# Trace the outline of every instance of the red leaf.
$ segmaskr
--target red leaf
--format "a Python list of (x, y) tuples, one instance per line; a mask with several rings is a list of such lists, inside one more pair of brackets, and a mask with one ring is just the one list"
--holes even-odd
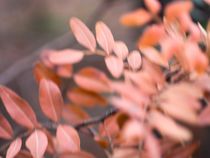
[(75, 124), (81, 123), (82, 121), (87, 120), (90, 118), (88, 114), (82, 109), (79, 107), (75, 105), (67, 105), (65, 106), (64, 107), (62, 112), (62, 116), (64, 120), (70, 123)]
[(139, 52), (140, 51), (135, 50), (131, 52), (127, 58), (129, 66), (134, 70), (136, 70), (140, 68), (141, 64), (141, 56)]
[(85, 68), (84, 68), (78, 72), (76, 74), (74, 77), (74, 81), (75, 81), (77, 85), (86, 90), (96, 92), (110, 92), (109, 81), (105, 74), (101, 71), (93, 67), (87, 67)]
[(104, 97), (97, 93), (83, 90), (83, 89), (78, 88), (74, 88), (70, 90), (67, 93), (67, 95), (70, 100), (71, 101), (76, 104), (82, 105), (84, 106), (91, 107), (95, 105), (106, 105), (107, 103), (106, 99)]
[(114, 52), (119, 58), (123, 60), (126, 59), (126, 58), (128, 54), (128, 49), (125, 43), (121, 41), (116, 41), (114, 45)]
[(123, 69), (124, 67), (122, 59), (116, 57), (111, 55), (112, 56), (109, 56), (105, 57), (105, 63), (109, 71), (112, 75), (113, 77), (118, 78), (122, 75)]
[(51, 54), (50, 53), (49, 59), (52, 63), (58, 65), (73, 64), (80, 62), (83, 58), (84, 57), (84, 53), (81, 51), (73, 49), (66, 49), (58, 51), (57, 51)]
[(22, 141), (21, 138), (18, 138), (14, 140), (10, 145), (8, 149), (6, 154), (6, 158), (12, 158), (16, 156), (20, 150), (22, 145)]
[(151, 20), (151, 16), (146, 10), (142, 9), (138, 9), (136, 10), (125, 14), (120, 18), (120, 22), (124, 25), (129, 26), (141, 26), (147, 23)]
[(33, 70), (35, 77), (35, 78), (38, 84), (39, 82), (40, 84), (41, 79), (45, 78), (51, 80), (57, 84), (60, 85), (61, 83), (61, 81), (58, 75), (51, 69), (47, 67), (40, 62), (36, 62), (34, 68), (33, 66)]
[(80, 140), (79, 136), (77, 132), (73, 127), (66, 125), (59, 125), (57, 129), (56, 136), (56, 138), (60, 146), (65, 150), (73, 153), (76, 152), (80, 151)]
[(9, 89), (3, 86), (0, 86), (0, 95), (6, 109), (14, 121), (15, 121), (19, 124), (29, 129), (33, 129), (35, 127), (39, 126), (39, 125), (36, 119), (36, 116), (29, 104), (15, 93)]
[(110, 29), (109, 29), (107, 25), (102, 22), (97, 22), (95, 27), (96, 33), (96, 38), (98, 43), (101, 47), (102, 48), (103, 48), (108, 55), (111, 53), (114, 47), (114, 39)]
[(13, 131), (11, 126), (7, 120), (4, 116), (0, 114), (0, 138), (9, 139), (11, 139), (13, 136)]
[(52, 120), (58, 122), (60, 118), (63, 105), (63, 100), (62, 95), (59, 88), (58, 87), (55, 83), (49, 80), (44, 79), (40, 82), (39, 95), (40, 105), (42, 110), (46, 116)]
[(60, 65), (59, 67), (58, 65), (57, 71), (56, 71), (59, 76), (66, 78), (71, 78), (72, 76), (73, 70), (73, 66), (71, 65)]
[(46, 150), (48, 144), (48, 140), (46, 135), (43, 131), (39, 130), (36, 130), (27, 138), (26, 142), (26, 146), (29, 150), (34, 158), (41, 158), (43, 157)]
[(156, 14), (161, 10), (161, 5), (159, 1), (157, 0), (144, 0), (146, 6), (150, 11), (151, 13)]
[(85, 47), (92, 51), (95, 51), (96, 47), (96, 42), (95, 38), (93, 34), (88, 28), (80, 19), (74, 17), (72, 18), (71, 18), (70, 22), (70, 26), (75, 37), (78, 42), (79, 43)]
[(84, 151), (80, 151), (76, 153), (66, 153), (59, 155), (59, 158), (95, 158), (93, 155)]

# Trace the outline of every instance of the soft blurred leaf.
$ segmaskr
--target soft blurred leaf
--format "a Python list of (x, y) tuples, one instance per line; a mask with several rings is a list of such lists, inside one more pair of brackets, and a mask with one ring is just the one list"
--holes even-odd
[(114, 52), (119, 58), (123, 60), (126, 59), (126, 58), (128, 54), (128, 49), (125, 43), (121, 41), (116, 41), (114, 45)]
[(93, 155), (87, 152), (83, 151), (80, 151), (76, 153), (67, 153), (61, 154), (60, 153), (59, 158), (95, 158)]
[(146, 6), (149, 10), (150, 12), (154, 14), (158, 14), (159, 13), (161, 9), (161, 5), (159, 1), (157, 0), (144, 0), (144, 2)]
[(127, 58), (129, 66), (134, 70), (136, 70), (140, 68), (141, 64), (141, 56), (139, 51), (135, 50), (131, 52), (130, 52), (129, 56)]
[(20, 150), (22, 145), (22, 141), (21, 138), (18, 138), (14, 140), (10, 145), (8, 149), (6, 154), (6, 158), (12, 158), (16, 156)]
[(20, 150), (19, 153), (14, 157), (17, 158), (33, 158), (29, 151), (24, 150)]
[(11, 126), (7, 120), (4, 116), (0, 114), (0, 138), (9, 139), (11, 139), (13, 136), (13, 131)]
[(72, 77), (73, 70), (73, 66), (68, 64), (66, 65), (62, 65), (58, 66), (58, 69), (57, 67), (56, 73), (60, 76), (65, 78), (69, 78)]

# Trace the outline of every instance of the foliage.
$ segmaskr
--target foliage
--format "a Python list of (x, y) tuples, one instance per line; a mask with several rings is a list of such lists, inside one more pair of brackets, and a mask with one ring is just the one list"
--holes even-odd
[[(186, 158), (193, 154), (198, 147), (198, 142), (194, 141), (192, 131), (185, 126), (186, 124), (199, 127), (210, 124), (210, 88), (209, 84), (210, 80), (209, 64), (210, 54), (210, 23), (206, 30), (200, 25), (192, 22), (189, 13), (193, 6), (190, 1), (176, 1), (168, 4), (164, 11), (164, 20), (157, 16), (162, 7), (157, 0), (144, 0), (148, 10), (140, 9), (126, 14), (120, 19), (124, 25), (141, 26), (153, 19), (158, 24), (149, 25), (144, 31), (137, 44), (139, 50), (129, 51), (125, 43), (121, 41), (115, 41), (111, 31), (107, 25), (102, 22), (97, 22), (95, 27), (96, 39), (93, 34), (82, 21), (77, 18), (71, 18), (70, 26), (76, 39), (86, 50), (67, 49), (61, 50), (44, 50), (40, 61), (36, 63), (33, 70), (39, 87), (39, 96), (40, 106), (43, 112), (49, 119), (51, 123), (38, 122), (34, 112), (29, 104), (14, 92), (4, 86), (0, 86), (0, 96), (9, 115), (16, 122), (27, 129), (24, 133), (14, 135), (11, 125), (4, 116), (0, 114), (0, 137), (9, 140), (0, 150), (4, 150), (8, 147), (6, 154), (6, 158), (19, 157), (28, 157), (41, 158), (47, 153), (61, 158), (66, 157), (93, 158), (94, 156), (80, 149), (80, 139), (77, 131), (92, 135), (94, 140), (100, 144), (107, 151), (107, 155), (111, 158), (176, 158)], [(104, 72), (94, 67), (85, 67), (73, 74), (73, 65), (82, 61), (84, 56), (99, 55), (104, 57), (105, 64), (113, 78), (108, 78)], [(101, 116), (92, 118), (84, 111), (82, 107), (106, 106), (108, 102), (115, 107)], [(65, 104), (59, 87), (62, 82), (61, 78), (73, 79), (77, 86), (67, 90), (66, 94), (71, 104)], [(204, 50), (199, 47), (199, 43), (206, 45)], [(97, 48), (96, 40), (101, 49)], [(23, 147), (24, 142), (28, 151)], [(55, 136), (52, 131), (56, 131)], [(109, 98), (104, 97), (108, 94)]]

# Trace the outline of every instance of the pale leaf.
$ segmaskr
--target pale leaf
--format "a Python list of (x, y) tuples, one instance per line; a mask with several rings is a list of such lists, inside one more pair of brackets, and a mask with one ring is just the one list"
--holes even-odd
[(161, 9), (161, 5), (159, 1), (157, 0), (144, 0), (146, 6), (149, 10), (150, 12), (154, 14), (158, 14)]
[(18, 138), (14, 140), (10, 145), (8, 149), (6, 154), (6, 158), (13, 158), (17, 155), (20, 150), (22, 145), (22, 141), (21, 138)]
[(129, 56), (127, 58), (129, 66), (134, 70), (136, 70), (140, 68), (141, 64), (141, 56), (139, 51), (135, 50), (131, 52), (130, 52)]
[(123, 60), (126, 59), (126, 58), (128, 54), (128, 49), (125, 43), (121, 41), (116, 41), (114, 45), (114, 52), (119, 58)]

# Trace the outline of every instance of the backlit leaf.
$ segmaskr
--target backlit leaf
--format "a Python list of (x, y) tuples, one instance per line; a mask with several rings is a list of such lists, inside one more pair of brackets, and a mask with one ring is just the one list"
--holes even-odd
[(0, 138), (9, 139), (11, 139), (13, 136), (13, 131), (11, 126), (7, 120), (4, 116), (0, 114)]
[(12, 158), (16, 156), (20, 150), (22, 145), (22, 141), (21, 138), (18, 138), (14, 140), (10, 145), (8, 149), (6, 154), (6, 158)]
[(97, 41), (101, 48), (103, 48), (105, 52), (109, 55), (112, 51), (114, 47), (114, 39), (110, 29), (109, 29), (107, 25), (102, 22), (97, 22), (95, 27), (96, 33), (96, 37)]
[(126, 58), (128, 54), (128, 49), (125, 43), (121, 41), (116, 41), (114, 45), (114, 52), (119, 58), (123, 60), (126, 59)]
[(80, 62), (83, 58), (84, 57), (84, 53), (82, 51), (73, 49), (63, 49), (65, 50), (60, 50), (55, 52), (51, 54), (50, 54), (49, 58), (50, 62), (52, 62), (54, 64), (58, 65), (73, 64)]
[(149, 10), (150, 12), (154, 14), (158, 14), (158, 13), (161, 9), (161, 5), (159, 1), (157, 0), (144, 0), (144, 2), (146, 6)]
[(39, 130), (35, 130), (27, 139), (26, 142), (26, 147), (27, 147), (34, 158), (41, 158), (43, 157), (46, 150), (48, 144), (48, 140), (46, 135), (43, 131)]
[(39, 91), (39, 95), (40, 105), (42, 110), (47, 117), (54, 121), (58, 122), (60, 118), (62, 110), (63, 104), (63, 100), (62, 95), (59, 88), (58, 87), (55, 83), (49, 80), (43, 79), (40, 83)]
[(129, 56), (127, 58), (129, 66), (134, 70), (136, 70), (140, 68), (141, 64), (141, 56), (139, 51), (135, 50), (131, 52), (130, 52)]
[(136, 10), (125, 14), (120, 18), (120, 22), (124, 25), (129, 26), (141, 26), (147, 23), (152, 19), (151, 16), (146, 10), (142, 9), (138, 9)]
[(67, 95), (70, 100), (71, 101), (76, 104), (82, 105), (84, 106), (91, 107), (95, 105), (106, 105), (107, 103), (106, 99), (102, 96), (99, 94), (95, 92), (92, 92), (88, 91), (78, 88), (74, 88), (70, 90), (67, 93)]
[(118, 78), (122, 75), (123, 69), (124, 67), (123, 60), (115, 56), (109, 56), (105, 57), (105, 63), (109, 71), (112, 75), (113, 77)]
[(79, 43), (90, 50), (93, 51), (96, 49), (96, 42), (95, 38), (93, 34), (88, 28), (80, 19), (74, 17), (72, 18), (71, 18), (70, 22), (70, 26), (74, 35), (76, 38), (78, 42)]
[(0, 86), (0, 95), (5, 107), (7, 111), (10, 115), (14, 121), (15, 121), (19, 124), (29, 129), (33, 129), (35, 127), (39, 126), (39, 125), (36, 119), (36, 116), (29, 104), (14, 92), (11, 90), (3, 86)]
[(106, 77), (105, 73), (104, 73), (98, 69), (97, 69), (93, 67), (87, 67), (82, 69), (74, 75), (74, 81), (75, 81), (77, 85), (86, 90), (96, 92), (108, 92), (110, 91), (109, 82), (108, 78)]
[(66, 151), (68, 151), (74, 153), (80, 151), (80, 139), (78, 134), (76, 130), (72, 127), (68, 125), (59, 125), (57, 129), (56, 136), (56, 138), (60, 146)]

